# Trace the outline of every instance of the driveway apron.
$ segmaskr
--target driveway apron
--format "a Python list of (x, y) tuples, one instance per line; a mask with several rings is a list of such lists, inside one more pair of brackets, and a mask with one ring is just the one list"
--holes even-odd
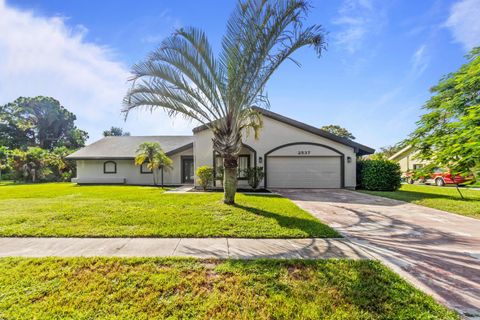
[(324, 222), (335, 228), (360, 248), (382, 261), (419, 288), (449, 307), (455, 309), (466, 317), (480, 319), (480, 220), (470, 218), (404, 202), (346, 190), (328, 189), (303, 190), (299, 189), (283, 189), (275, 191), (289, 198), (302, 208), (308, 211)]

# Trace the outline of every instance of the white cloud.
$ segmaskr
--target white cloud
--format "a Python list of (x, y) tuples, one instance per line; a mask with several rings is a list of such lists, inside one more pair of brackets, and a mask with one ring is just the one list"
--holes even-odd
[(411, 61), (412, 66), (411, 67), (409, 76), (415, 78), (416, 78), (422, 75), (427, 68), (429, 64), (430, 60), (429, 56), (427, 53), (427, 47), (424, 43), (416, 50), (412, 56)]
[(339, 45), (345, 48), (348, 52), (352, 54), (358, 51), (369, 34), (376, 34), (382, 27), (386, 20), (385, 11), (381, 6), (374, 4), (372, 0), (345, 0), (339, 8), (338, 15), (332, 22), (340, 27), (340, 31), (335, 36), (335, 42)]
[(386, 107), (398, 98), (399, 95), (404, 89), (403, 85), (399, 85), (379, 95), (372, 103), (372, 107), (377, 109)]
[(446, 22), (446, 26), (450, 28), (456, 42), (461, 43), (467, 51), (468, 51), (474, 47), (480, 45), (480, 0), (461, 0), (454, 4), (450, 10), (450, 14)]
[(123, 118), (120, 112), (123, 97), (128, 87), (128, 67), (116, 60), (112, 51), (106, 47), (87, 42), (85, 36), (89, 30), (83, 26), (68, 26), (65, 19), (60, 17), (44, 17), (36, 15), (32, 12), (20, 10), (7, 5), (4, 0), (0, 0), (0, 104), (12, 101), (20, 96), (31, 96), (42, 95), (51, 96), (59, 100), (64, 106), (77, 115), (79, 127), (89, 132), (92, 140), (99, 138), (102, 131), (112, 125), (121, 126), (135, 134), (189, 134), (192, 125), (181, 119), (174, 122), (161, 112), (156, 112), (154, 116), (147, 112), (132, 114), (127, 123), (123, 123)]

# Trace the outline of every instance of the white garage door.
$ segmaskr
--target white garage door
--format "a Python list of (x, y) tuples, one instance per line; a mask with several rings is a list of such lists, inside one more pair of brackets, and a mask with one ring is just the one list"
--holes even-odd
[(270, 188), (341, 188), (341, 158), (332, 156), (310, 157), (288, 157), (268, 157), (267, 168), (267, 186)]

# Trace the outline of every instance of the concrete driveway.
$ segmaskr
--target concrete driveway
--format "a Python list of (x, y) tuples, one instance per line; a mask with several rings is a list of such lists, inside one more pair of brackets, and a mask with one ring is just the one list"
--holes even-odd
[(467, 317), (480, 319), (480, 220), (466, 217), (399, 201), (368, 195), (346, 190), (315, 190), (283, 189), (275, 191), (289, 198), (302, 208), (310, 212), (316, 217), (335, 228), (355, 244), (389, 266), (419, 288), (435, 297), (439, 301)]

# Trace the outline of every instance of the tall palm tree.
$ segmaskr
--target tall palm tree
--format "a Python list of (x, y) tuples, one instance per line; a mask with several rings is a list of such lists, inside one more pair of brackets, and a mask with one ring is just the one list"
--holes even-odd
[(195, 120), (211, 129), (213, 134), (213, 149), (223, 158), (224, 170), (224, 203), (234, 204), (237, 183), (238, 155), (242, 146), (242, 135), (253, 129), (256, 139), (262, 124), (261, 115), (251, 107), (255, 105), (269, 107), (268, 99), (264, 91), (266, 84), (272, 75), (285, 60), (289, 59), (299, 64), (290, 57), (297, 50), (306, 46), (312, 46), (318, 55), (324, 50), (324, 37), (321, 27), (317, 25), (306, 27), (302, 25), (308, 13), (309, 5), (307, 1), (297, 0), (240, 0), (228, 21), (219, 56), (215, 56), (205, 33), (198, 29), (190, 27), (180, 29), (164, 40), (158, 49), (151, 53), (147, 59), (133, 66), (132, 87), (126, 95), (124, 112), (143, 107), (152, 110), (160, 108), (165, 110), (171, 116), (181, 115), (188, 119)]
[(149, 142), (145, 142), (140, 145), (137, 151), (135, 159), (135, 164), (140, 166), (146, 163), (147, 168), (152, 171), (154, 185), (157, 185), (157, 179), (156, 179), (159, 168), (162, 170), (161, 185), (163, 188), (163, 170), (166, 169), (171, 168), (173, 162), (164, 152), (159, 143)]

